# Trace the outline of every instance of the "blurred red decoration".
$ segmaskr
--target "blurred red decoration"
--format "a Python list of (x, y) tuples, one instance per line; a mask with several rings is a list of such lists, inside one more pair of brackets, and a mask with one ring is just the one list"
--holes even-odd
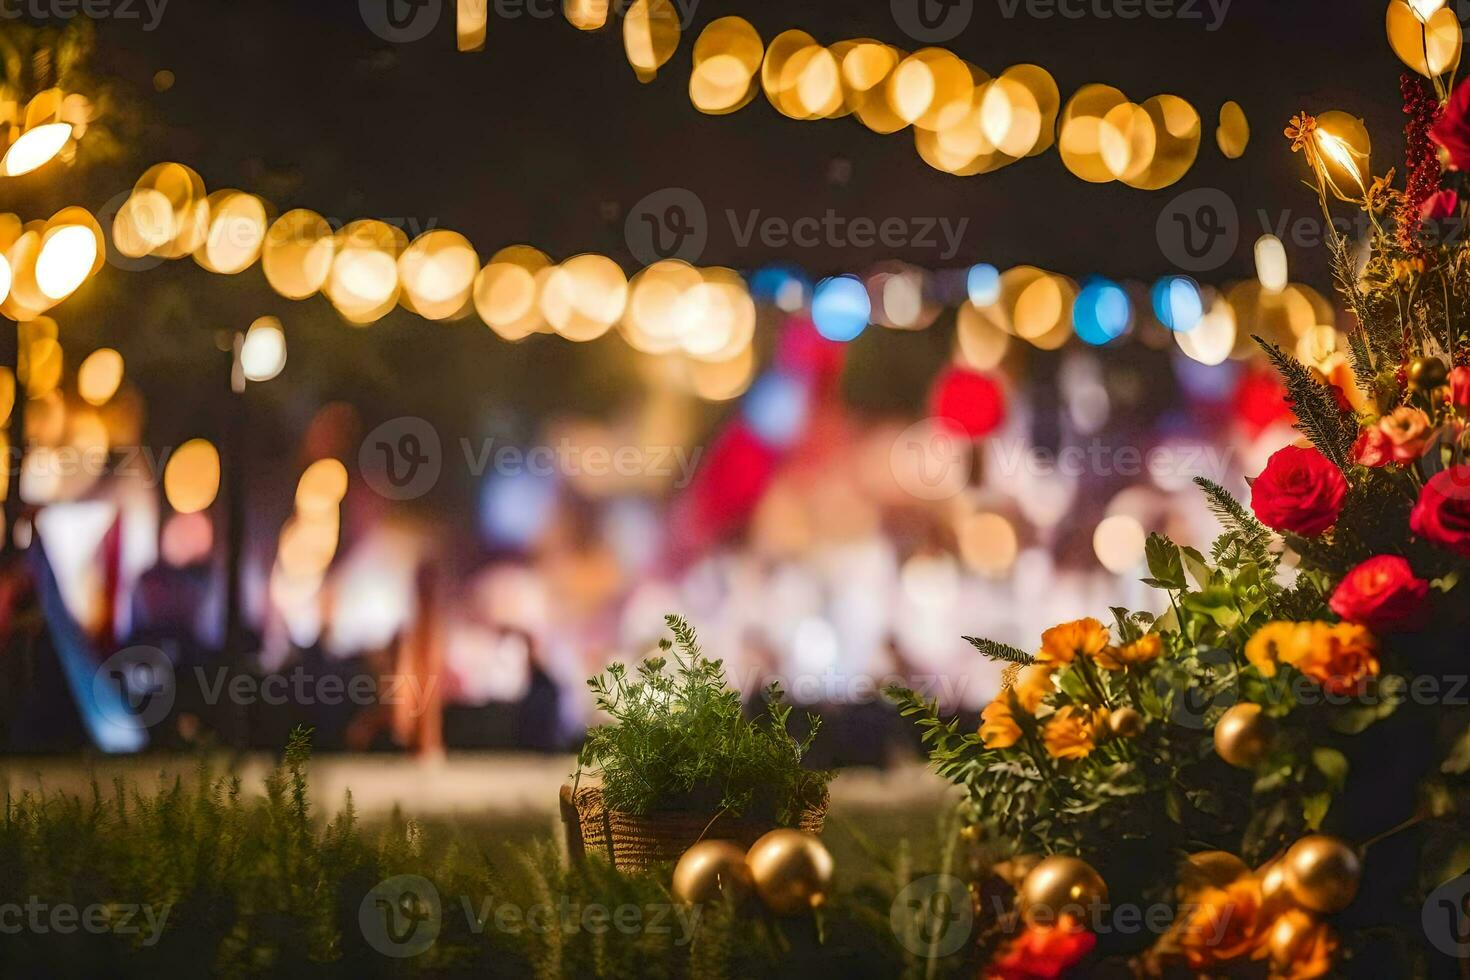
[(1243, 374), (1234, 396), (1236, 414), (1251, 436), (1255, 437), (1277, 422), (1293, 422), (1294, 415), (1289, 406), (1286, 389), (1273, 371), (1253, 367)]
[(971, 438), (980, 438), (992, 433), (1006, 420), (1005, 395), (999, 385), (986, 375), (959, 367), (949, 367), (940, 373), (931, 392), (931, 412), (933, 416), (953, 426)]

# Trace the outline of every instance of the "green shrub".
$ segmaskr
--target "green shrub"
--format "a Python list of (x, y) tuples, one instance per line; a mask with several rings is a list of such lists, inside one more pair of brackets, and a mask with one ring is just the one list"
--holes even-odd
[(661, 655), (643, 660), (630, 675), (622, 664), (612, 664), (604, 674), (587, 681), (599, 708), (614, 720), (589, 732), (579, 757), (578, 779), (585, 770), (601, 777), (604, 802), (610, 808), (641, 814), (657, 810), (724, 812), (794, 824), (803, 808), (821, 803), (831, 774), (802, 768), (802, 760), (819, 728), (819, 719), (808, 714), (808, 733), (799, 740), (788, 733), (790, 711), (777, 682), (765, 689), (766, 712), (753, 720), (745, 717), (739, 692), (728, 688), (722, 662), (704, 657), (693, 629), (679, 616), (666, 619), (674, 638), (660, 641)]

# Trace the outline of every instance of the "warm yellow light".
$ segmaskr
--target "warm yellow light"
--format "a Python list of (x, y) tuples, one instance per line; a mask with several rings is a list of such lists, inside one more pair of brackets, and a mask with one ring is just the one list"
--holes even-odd
[(608, 16), (609, 0), (564, 0), (563, 5), (564, 15), (570, 24), (580, 30), (587, 31), (595, 31), (605, 26)]
[(988, 577), (1002, 577), (1012, 568), (1018, 553), (1018, 539), (1012, 523), (1000, 514), (981, 512), (966, 517), (956, 528), (956, 535), (962, 558), (969, 567)]
[(1096, 526), (1093, 540), (1095, 552), (1101, 564), (1110, 571), (1120, 575), (1128, 573), (1136, 568), (1145, 557), (1146, 533), (1136, 518), (1126, 514), (1118, 514), (1106, 518)]
[(312, 463), (304, 472), (299, 481), (295, 499), (296, 509), (305, 515), (314, 515), (329, 511), (337, 507), (345, 496), (349, 482), (349, 474), (342, 462), (334, 458), (323, 458)]
[(202, 247), (194, 253), (197, 262), (205, 268), (220, 274), (236, 274), (250, 267), (259, 256), (267, 230), (267, 216), (263, 200), (250, 194), (228, 190), (215, 193), (209, 197), (209, 225), (206, 239)]
[(214, 501), (220, 485), (220, 459), (215, 447), (205, 439), (193, 439), (180, 446), (169, 459), (164, 474), (165, 495), (171, 507), (178, 513), (187, 514), (206, 510)]
[(262, 246), (262, 268), (270, 285), (282, 296), (297, 300), (309, 297), (322, 288), (332, 267), (336, 244), (331, 227), (321, 216), (310, 210), (298, 209), (287, 212), (271, 225)]
[(1410, 10), (1421, 23), (1427, 23), (1433, 14), (1445, 6), (1446, 0), (1407, 0)]
[(1260, 237), (1255, 243), (1254, 254), (1258, 278), (1263, 288), (1268, 292), (1273, 294), (1283, 292), (1288, 282), (1288, 265), (1286, 252), (1283, 243), (1275, 235), (1267, 234)]
[(421, 234), (403, 253), (398, 260), (399, 277), (403, 285), (405, 305), (427, 319), (436, 320), (448, 318), (464, 310), (469, 302), (475, 279), (480, 269), (478, 257), (467, 239), (456, 232), (440, 229)]
[(256, 320), (248, 330), (241, 347), (240, 356), (241, 369), (247, 380), (257, 382), (269, 381), (281, 373), (286, 362), (287, 354), (286, 339), (279, 320), (269, 315)]
[(651, 81), (660, 67), (667, 62), (677, 48), (681, 29), (679, 14), (671, 0), (635, 0), (624, 16), (623, 25), (623, 38), (627, 59), (641, 81)]
[(488, 0), (456, 0), (456, 27), (457, 49), (462, 52), (480, 51), (485, 47), (488, 17)]
[(56, 122), (35, 127), (22, 134), (11, 146), (0, 160), (0, 175), (12, 177), (26, 174), (43, 166), (58, 155), (72, 135), (72, 126), (68, 123)]
[(44, 237), (35, 267), (35, 276), (38, 287), (47, 298), (56, 301), (66, 298), (90, 276), (98, 256), (96, 237), (92, 229), (79, 225), (64, 225), (48, 232)]
[(178, 235), (180, 224), (171, 202), (161, 191), (151, 188), (141, 188), (133, 191), (118, 211), (112, 226), (113, 243), (116, 249), (128, 258), (140, 258), (169, 244)]
[(78, 370), (77, 383), (78, 392), (84, 401), (95, 406), (102, 406), (112, 398), (120, 386), (124, 375), (124, 361), (120, 353), (110, 348), (102, 348), (95, 351), (84, 360)]
[(0, 254), (0, 303), (4, 302), (8, 296), (10, 289), (12, 277), (10, 265), (7, 258), (2, 254)]

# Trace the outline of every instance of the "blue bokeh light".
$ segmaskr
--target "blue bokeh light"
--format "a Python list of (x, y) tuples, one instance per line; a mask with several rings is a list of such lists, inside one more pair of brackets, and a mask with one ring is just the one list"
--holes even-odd
[(821, 335), (832, 341), (849, 342), (861, 334), (868, 324), (871, 314), (871, 304), (866, 287), (855, 276), (843, 275), (823, 279), (815, 289), (812, 302), (812, 320)]
[(1153, 288), (1151, 297), (1154, 313), (1158, 320), (1170, 330), (1181, 333), (1190, 331), (1199, 323), (1203, 315), (1203, 303), (1197, 284), (1187, 277), (1172, 276), (1160, 279)]
[(993, 265), (981, 263), (973, 266), (969, 269), (967, 277), (967, 290), (970, 301), (977, 306), (989, 306), (999, 299), (1001, 291), (1000, 271)]
[(800, 381), (788, 375), (773, 371), (765, 374), (756, 380), (746, 395), (742, 407), (747, 422), (754, 433), (766, 444), (780, 448), (791, 446), (804, 431), (808, 412), (808, 402), (806, 388)]
[(1132, 315), (1131, 304), (1126, 292), (1117, 284), (1103, 277), (1091, 277), (1078, 294), (1073, 306), (1073, 327), (1079, 338), (1091, 345), (1102, 346), (1122, 336), (1128, 329)]

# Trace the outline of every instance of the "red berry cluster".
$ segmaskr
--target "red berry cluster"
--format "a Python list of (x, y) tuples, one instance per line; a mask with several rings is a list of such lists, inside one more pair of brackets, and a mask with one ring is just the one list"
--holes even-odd
[(1417, 257), (1429, 258), (1429, 250), (1418, 234), (1421, 210), (1425, 202), (1440, 189), (1441, 169), (1436, 148), (1430, 136), (1430, 130), (1438, 118), (1441, 108), (1439, 102), (1417, 74), (1404, 73), (1401, 77), (1404, 112), (1408, 119), (1405, 128), (1406, 160), (1406, 188), (1400, 203), (1397, 223), (1400, 247)]

